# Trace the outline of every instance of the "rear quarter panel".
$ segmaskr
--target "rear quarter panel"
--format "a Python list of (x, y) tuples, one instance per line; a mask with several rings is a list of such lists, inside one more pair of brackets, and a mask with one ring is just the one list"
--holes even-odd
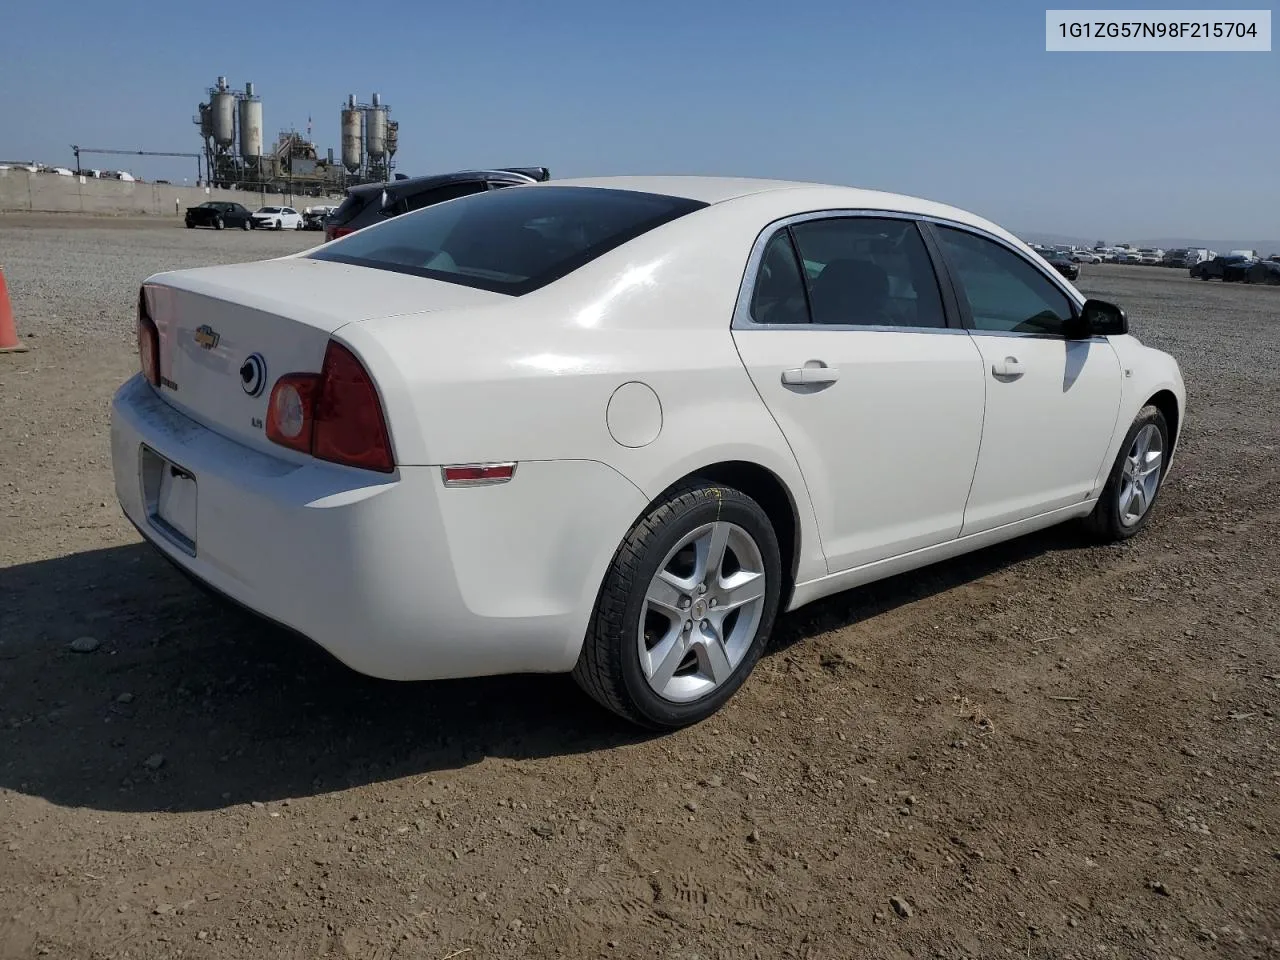
[[(707, 465), (739, 459), (767, 468), (784, 483), (797, 510), (801, 542), (797, 575), (802, 580), (827, 573), (807, 490), (787, 441), (760, 399), (739, 358), (730, 333), (730, 322), (750, 247), (762, 225), (757, 214), (711, 218), (699, 228), (695, 220), (717, 209), (712, 207), (645, 235), (542, 290), (496, 305), (432, 315), (388, 317), (346, 327), (337, 333), (374, 367), (389, 412), (398, 459), (407, 464), (574, 459), (599, 461), (617, 470), (652, 500), (671, 484)], [(621, 385), (636, 382), (649, 386), (659, 401), (657, 437), (640, 446), (625, 446), (613, 437), (606, 415), (611, 398)], [(630, 514), (618, 528), (603, 534), (619, 543), (636, 516)]]

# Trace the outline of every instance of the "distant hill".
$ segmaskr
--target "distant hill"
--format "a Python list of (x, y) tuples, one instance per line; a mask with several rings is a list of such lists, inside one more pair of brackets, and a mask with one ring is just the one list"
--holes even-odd
[[(1236, 249), (1253, 249), (1265, 256), (1280, 254), (1280, 240), (1207, 240), (1191, 237), (1163, 237), (1151, 238), (1140, 236), (1105, 237), (1107, 244), (1126, 242), (1139, 247), (1155, 247), (1164, 249), (1179, 248), (1209, 248), (1221, 253)], [(1065, 244), (1076, 246), (1093, 247), (1100, 237), (1089, 238), (1036, 231), (1026, 231), (1016, 235), (1024, 240), (1048, 245)]]

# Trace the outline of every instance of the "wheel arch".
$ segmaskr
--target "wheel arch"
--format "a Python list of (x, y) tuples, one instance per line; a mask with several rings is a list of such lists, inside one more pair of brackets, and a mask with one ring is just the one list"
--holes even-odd
[(665, 487), (646, 507), (646, 512), (665, 500), (672, 489), (701, 481), (733, 487), (755, 500), (768, 516), (778, 538), (783, 579), (779, 601), (779, 611), (788, 609), (796, 581), (801, 554), (801, 520), (795, 497), (785, 482), (773, 471), (761, 464), (745, 460), (722, 460), (693, 469)]
[(1181, 421), (1181, 412), (1177, 397), (1170, 389), (1161, 389), (1148, 398), (1144, 405), (1153, 405), (1158, 408), (1164, 417), (1170, 433), (1169, 445), (1171, 452), (1176, 446), (1180, 435)]

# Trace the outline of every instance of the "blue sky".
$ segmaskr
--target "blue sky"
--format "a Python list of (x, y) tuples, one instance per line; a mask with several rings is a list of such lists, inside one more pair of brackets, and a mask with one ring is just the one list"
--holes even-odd
[[(366, 101), (376, 89), (400, 122), (399, 171), (412, 174), (468, 166), (546, 164), (556, 176), (623, 173), (700, 173), (817, 179), (916, 194), (964, 206), (1020, 231), (1047, 231), (1113, 240), (1166, 236), (1274, 238), (1280, 235), (1280, 53), (1066, 54), (1044, 52), (1044, 4), (1021, 2), (799, 2), (649, 0), (645, 4), (567, 1), (356, 5), (324, 1), (258, 7), (263, 23), (213, 4), (67, 2), (9, 4), (0, 45), (0, 158), (71, 164), (70, 145), (196, 152), (201, 144), (191, 119), (207, 87), (222, 73), (237, 88), (252, 79), (263, 99), (266, 137), (311, 118), (317, 145), (339, 147), (339, 109), (349, 91)], [(119, 161), (144, 176), (193, 177), (194, 163)]]

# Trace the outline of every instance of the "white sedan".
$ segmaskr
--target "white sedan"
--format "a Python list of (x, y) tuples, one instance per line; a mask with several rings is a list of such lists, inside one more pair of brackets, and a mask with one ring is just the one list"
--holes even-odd
[(274, 260), (176, 271), (147, 278), (139, 294), (140, 371), (114, 395), (111, 436), (117, 497), (143, 536), (194, 579), (315, 641), (358, 672), (399, 680), (570, 670), (598, 702), (638, 724), (670, 729), (710, 716), (742, 685), (765, 647), (776, 616), (833, 593), (1070, 520), (1104, 541), (1130, 538), (1147, 524), (1185, 423), (1185, 390), (1176, 360), (1132, 337), (1122, 308), (1083, 296), (1022, 242), (986, 219), (930, 201), (845, 187), (738, 179), (659, 177), (563, 180), (471, 195), (405, 215), (317, 248)]
[(302, 230), (304, 221), (302, 214), (290, 207), (262, 206), (252, 214), (254, 228), (281, 230), (285, 229)]
[(1102, 256), (1096, 252), (1084, 250), (1078, 250), (1071, 253), (1071, 259), (1077, 263), (1102, 264), (1103, 260)]

